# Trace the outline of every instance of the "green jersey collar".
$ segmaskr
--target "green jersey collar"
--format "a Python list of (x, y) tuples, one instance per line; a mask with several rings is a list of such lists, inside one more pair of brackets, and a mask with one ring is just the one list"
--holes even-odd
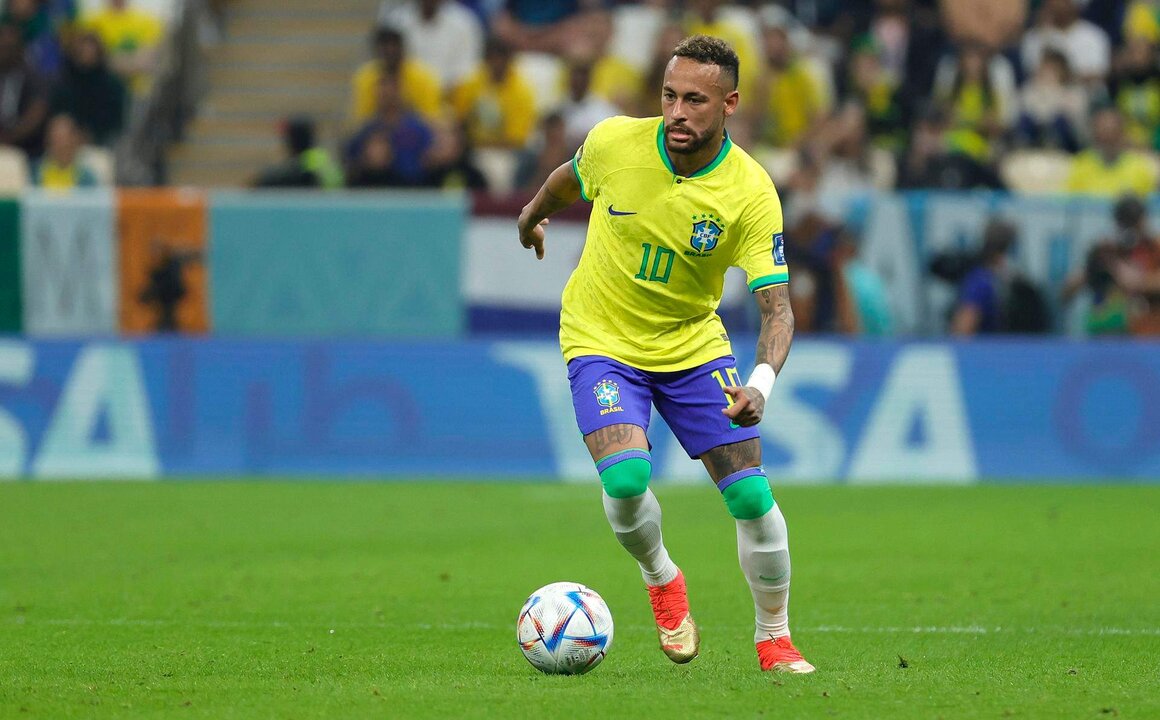
[[(724, 133), (724, 141), (721, 148), (716, 156), (710, 163), (686, 177), (692, 178), (701, 177), (707, 175), (719, 166), (727, 156), (733, 144), (727, 130)], [(658, 123), (657, 136), (657, 146), (660, 157), (668, 170), (674, 175), (678, 174), (672, 164), (664, 143), (664, 123), (663, 119)]]

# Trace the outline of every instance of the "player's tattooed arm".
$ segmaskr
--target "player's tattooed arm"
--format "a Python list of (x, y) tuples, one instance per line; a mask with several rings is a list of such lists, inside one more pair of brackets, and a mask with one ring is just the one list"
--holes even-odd
[(581, 196), (581, 188), (569, 161), (554, 170), (534, 197), (522, 210), (517, 223), (521, 245), (526, 248), (535, 250), (538, 259), (544, 258), (544, 246), (545, 228), (551, 215), (575, 203)]
[[(757, 299), (762, 318), (756, 353), (756, 365), (767, 364), (773, 368), (775, 374), (780, 371), (788, 355), (794, 331), (794, 322), (787, 285), (781, 285), (762, 289), (757, 292)], [(748, 427), (759, 424), (764, 414), (766, 399), (761, 390), (747, 386), (738, 388), (724, 388), (733, 402), (722, 412), (739, 426)]]
[(791, 308), (788, 284), (783, 284), (759, 290), (757, 300), (761, 315), (761, 326), (757, 346), (756, 363), (767, 363), (774, 368), (774, 372), (780, 372), (788, 356), (794, 333), (794, 316)]

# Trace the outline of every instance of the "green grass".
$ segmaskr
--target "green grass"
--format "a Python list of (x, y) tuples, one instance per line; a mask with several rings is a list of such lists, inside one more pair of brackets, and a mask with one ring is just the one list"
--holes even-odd
[[(0, 717), (24, 718), (691, 717), (862, 718), (1158, 718), (1160, 706), (1160, 487), (786, 488), (776, 493), (790, 523), (794, 568), (792, 619), (796, 643), (819, 669), (813, 676), (773, 677), (758, 672), (751, 642), (752, 607), (736, 562), (733, 526), (713, 488), (659, 488), (670, 551), (685, 571), (703, 638), (702, 656), (688, 666), (672, 666), (659, 651), (638, 572), (606, 528), (595, 487), (551, 485), (240, 483), (0, 484)], [(514, 641), (514, 618), (526, 596), (539, 585), (564, 578), (589, 584), (607, 599), (616, 620), (615, 642), (605, 663), (585, 677), (543, 677), (523, 660)]]

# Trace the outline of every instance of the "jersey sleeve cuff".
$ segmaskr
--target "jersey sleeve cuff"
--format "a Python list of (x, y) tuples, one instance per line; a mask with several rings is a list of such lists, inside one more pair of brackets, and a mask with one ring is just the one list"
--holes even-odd
[(783, 271), (768, 275), (763, 276), (756, 278), (748, 283), (749, 292), (754, 293), (761, 289), (772, 286), (784, 284), (788, 283), (789, 279), (788, 269)]
[(582, 199), (587, 202), (592, 202), (586, 190), (582, 177), (581, 177), (576, 157), (573, 157), (571, 161), (571, 165), (573, 173), (580, 186), (580, 191)]

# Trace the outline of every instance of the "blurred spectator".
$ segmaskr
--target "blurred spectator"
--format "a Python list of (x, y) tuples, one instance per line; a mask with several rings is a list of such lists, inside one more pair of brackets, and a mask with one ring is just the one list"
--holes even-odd
[(305, 117), (295, 117), (285, 122), (281, 129), (287, 157), (285, 161), (262, 171), (254, 183), (254, 187), (309, 187), (327, 189), (342, 188), (344, 175), (328, 152), (317, 146), (314, 121)]
[(424, 184), (426, 177), (424, 159), (433, 142), (433, 132), (421, 117), (409, 110), (402, 99), (398, 80), (390, 75), (383, 75), (378, 78), (375, 115), (347, 142), (344, 159), (348, 167), (355, 167), (364, 155), (364, 144), (368, 141), (380, 142), (379, 137), (385, 135), (391, 155), (390, 170), (399, 181), (397, 185), (419, 186)]
[[(1113, 209), (1116, 231), (1113, 237), (1100, 240), (1089, 250), (1082, 269), (1072, 274), (1065, 283), (1062, 295), (1064, 302), (1070, 302), (1083, 290), (1089, 291), (1091, 301), (1084, 320), (1085, 330), (1089, 335), (1122, 335), (1130, 331), (1135, 303), (1131, 293), (1139, 289), (1138, 282), (1160, 269), (1160, 244), (1150, 234), (1147, 227), (1146, 208), (1139, 198), (1132, 194), (1119, 198)], [(1144, 315), (1152, 315), (1160, 306), (1160, 295), (1153, 295), (1145, 308), (1152, 307)]]
[(427, 171), (427, 184), (434, 187), (449, 189), (457, 189), (462, 188), (480, 191), (489, 189), (487, 179), (473, 161), (472, 150), (465, 131), (458, 123), (444, 122), (436, 125), (434, 129), (434, 140), (426, 159)]
[(1015, 115), (1016, 105), (1014, 73), (1005, 57), (993, 54), (983, 45), (968, 43), (960, 47), (954, 66), (948, 66), (949, 72), (940, 72), (936, 79), (935, 100), (948, 114), (952, 127), (949, 139), (959, 152), (968, 155), (981, 163), (987, 163), (995, 153), (995, 143), (1000, 140)]
[(1013, 226), (1004, 221), (992, 220), (986, 226), (978, 264), (965, 275), (959, 287), (958, 297), (950, 322), (950, 331), (952, 335), (967, 336), (1000, 332), (1002, 328), (1002, 302), (1011, 273), (1008, 256), (1015, 243), (1016, 232)]
[(953, 41), (961, 43), (974, 43), (1001, 50), (1017, 43), (1026, 23), (1028, 12), (1028, 0), (939, 0), (940, 12), (948, 34)]
[(1003, 185), (992, 167), (964, 149), (961, 142), (962, 137), (956, 138), (950, 134), (950, 122), (946, 113), (936, 108), (929, 109), (915, 125), (900, 176), (900, 186), (904, 188), (932, 188), (948, 190), (959, 190), (976, 188), (1003, 189)]
[(572, 147), (566, 136), (564, 118), (557, 112), (545, 116), (541, 122), (539, 135), (535, 143), (522, 153), (516, 172), (516, 186), (531, 191), (538, 189), (552, 171), (571, 158), (576, 148)]
[(678, 23), (668, 23), (662, 27), (658, 33), (651, 55), (645, 70), (642, 74), (635, 103), (628, 108), (629, 114), (641, 117), (650, 117), (660, 114), (660, 89), (663, 84), (664, 73), (673, 56), (673, 51), (684, 37), (684, 31)]
[(985, 225), (981, 250), (977, 256), (954, 251), (936, 256), (931, 263), (931, 272), (941, 279), (958, 284), (958, 296), (951, 315), (949, 329), (952, 334), (962, 336), (998, 333), (1041, 333), (1050, 330), (1051, 320), (1049, 310), (1041, 291), (1014, 268), (1009, 256), (1016, 243), (1016, 229), (1010, 222), (993, 218)]
[[(886, 70), (896, 78), (902, 89), (901, 97), (912, 106), (930, 95), (938, 62), (943, 53), (946, 42), (935, 11), (911, 0), (874, 0), (874, 13), (869, 24), (869, 33), (880, 53), (879, 57)], [(908, 115), (914, 112), (913, 107), (908, 109)]]
[[(760, 60), (748, 28), (738, 24), (724, 17), (721, 11), (726, 0), (685, 0), (686, 11), (683, 23), (683, 29), (686, 35), (703, 34), (720, 38), (728, 42), (733, 48), (739, 58), (739, 89), (744, 97), (752, 93), (759, 75)], [(747, 112), (741, 105), (738, 110)]]
[(1088, 96), (1084, 88), (1074, 81), (1066, 55), (1049, 47), (1043, 53), (1039, 66), (1020, 92), (1018, 121), (1016, 131), (1016, 142), (1021, 145), (1043, 148), (1059, 148), (1071, 153), (1079, 150), (1088, 125)]
[(883, 67), (878, 57), (878, 51), (871, 38), (865, 36), (854, 44), (850, 60), (847, 97), (862, 106), (866, 115), (867, 129), (871, 144), (900, 155), (906, 144), (906, 122), (897, 82)]
[(107, 146), (115, 140), (124, 126), (127, 97), (125, 84), (110, 71), (105, 60), (104, 49), (96, 35), (90, 32), (83, 32), (73, 36), (68, 60), (63, 73), (53, 92), (51, 103), (53, 113), (66, 113), (74, 117), (88, 137), (90, 143)]
[(348, 159), (347, 187), (355, 188), (414, 186), (396, 170), (395, 156), (390, 133), (385, 127), (376, 126), (363, 133), (355, 157)]
[(1126, 198), (1116, 205), (1115, 218), (1119, 231), (1115, 245), (1118, 250), (1114, 261), (1109, 264), (1117, 285), (1129, 294), (1130, 303), (1129, 330), (1134, 336), (1160, 336), (1160, 241), (1149, 231), (1146, 208), (1137, 198)]
[(35, 186), (56, 190), (67, 190), (75, 188), (94, 187), (98, 184), (96, 176), (91, 169), (81, 163), (78, 156), (83, 143), (81, 133), (73, 118), (64, 113), (53, 117), (48, 125), (45, 155), (32, 166), (32, 181)]
[(785, 29), (779, 26), (767, 26), (763, 28), (764, 65), (758, 85), (760, 127), (757, 134), (760, 139), (777, 147), (797, 147), (828, 113), (825, 94), (818, 79), (798, 56)]
[(1130, 193), (1146, 195), (1155, 189), (1157, 180), (1155, 164), (1144, 155), (1126, 148), (1123, 119), (1116, 108), (1104, 108), (1094, 115), (1092, 123), (1093, 146), (1074, 157), (1067, 182), (1067, 191), (1109, 197)]
[(1036, 23), (1024, 36), (1021, 46), (1022, 60), (1025, 72), (1031, 73), (1037, 68), (1044, 50), (1049, 47), (1064, 53), (1067, 57), (1071, 68), (1082, 82), (1089, 84), (1100, 83), (1107, 77), (1110, 64), (1110, 43), (1106, 33), (1096, 25), (1080, 17), (1080, 10), (1075, 0), (1044, 0), (1037, 14)]
[(484, 63), (462, 84), (453, 91), (452, 102), (458, 120), (466, 125), (472, 145), (479, 148), (521, 148), (526, 145), (537, 118), (533, 90), (514, 66), (512, 48), (498, 39), (489, 39), (485, 46)]
[(46, 89), (42, 80), (28, 65), (24, 57), (24, 49), (19, 28), (10, 24), (0, 24), (0, 145), (10, 145), (20, 148), (33, 158), (39, 157), (43, 149), (44, 128), (49, 109), (49, 104)]
[(465, 79), (476, 67), (482, 59), (482, 40), (484, 33), (482, 26), (474, 13), (453, 0), (408, 0), (399, 4), (385, 2), (381, 5), (378, 18), (379, 25), (398, 29), (404, 37), (407, 54), (438, 73), (441, 87), (446, 92)]
[(128, 0), (107, 0), (105, 8), (95, 13), (83, 16), (80, 23), (83, 27), (96, 33), (103, 43), (111, 66), (117, 74), (126, 79), (133, 91), (139, 93), (147, 89), (158, 62), (158, 48), (164, 36), (164, 25), (157, 17), (143, 10), (130, 8)]
[(1124, 15), (1123, 26), (1123, 34), (1125, 40), (1140, 38), (1154, 44), (1160, 43), (1160, 3), (1155, 0), (1130, 0)]
[(430, 121), (438, 120), (442, 114), (442, 93), (439, 80), (433, 71), (417, 60), (406, 56), (404, 38), (401, 32), (392, 28), (379, 28), (371, 35), (373, 58), (359, 67), (352, 78), (352, 105), (350, 111), (352, 122), (363, 123), (375, 113), (377, 92), (380, 78), (390, 76), (397, 82), (402, 100), (408, 108)]
[(573, 150), (581, 145), (588, 133), (596, 124), (605, 119), (620, 114), (619, 109), (608, 101), (596, 95), (592, 89), (593, 59), (580, 57), (570, 61), (567, 71), (567, 90), (564, 100), (557, 110), (564, 119), (567, 145)]
[(515, 51), (564, 54), (570, 51), (573, 43), (579, 42), (585, 45), (596, 45), (611, 34), (611, 22), (604, 0), (507, 0), (493, 18), (492, 31), (497, 38)]
[(1134, 148), (1152, 150), (1160, 147), (1160, 74), (1157, 67), (1156, 48), (1154, 44), (1140, 37), (1134, 37), (1128, 40), (1109, 84), (1109, 94), (1114, 104), (1119, 108), (1125, 120), (1125, 132), (1128, 144)]
[(787, 231), (787, 237), (793, 238), (793, 245), (787, 245), (787, 261), (794, 265), (796, 288), (791, 282), (791, 295), (796, 327), (803, 332), (831, 332), (884, 336), (893, 334), (893, 320), (884, 284), (873, 269), (859, 259), (857, 240), (841, 222), (819, 207), (800, 208)]
[[(43, 0), (7, 0), (7, 4), (0, 2), (4, 12), (0, 12), (0, 22), (12, 23), (20, 28), (25, 46), (25, 55), (28, 62), (40, 73), (48, 77), (55, 76), (60, 70), (63, 60), (63, 54), (58, 33), (61, 28), (57, 27), (50, 12), (49, 4)], [(75, 6), (72, 6), (72, 17), (75, 17)]]
[(883, 151), (875, 152), (868, 142), (865, 111), (855, 103), (849, 103), (836, 115), (824, 123), (802, 152), (802, 165), (790, 184), (794, 194), (791, 200), (796, 204), (804, 199), (802, 195), (812, 198), (808, 202), (816, 205), (826, 198), (841, 198), (856, 194), (890, 189), (894, 186), (896, 171), (893, 157)]
[(886, 290), (886, 286), (881, 277), (866, 263), (860, 258), (857, 241), (850, 232), (844, 230), (838, 234), (832, 262), (836, 280), (834, 287), (837, 294), (836, 303), (842, 331), (872, 337), (887, 337), (894, 335), (894, 321)]

